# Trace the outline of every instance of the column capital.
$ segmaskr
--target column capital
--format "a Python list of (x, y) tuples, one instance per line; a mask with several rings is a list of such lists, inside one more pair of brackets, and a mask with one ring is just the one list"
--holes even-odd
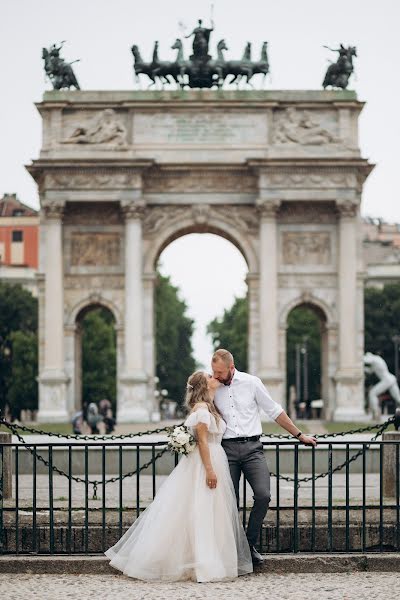
[(359, 207), (359, 202), (352, 200), (336, 200), (336, 208), (340, 217), (343, 218), (353, 218), (358, 215)]
[(142, 200), (133, 201), (131, 200), (126, 201), (122, 199), (120, 203), (122, 213), (126, 219), (142, 219), (144, 215), (146, 207), (146, 203)]
[(272, 200), (262, 199), (264, 198), (258, 198), (256, 201), (256, 206), (258, 210), (259, 214), (261, 218), (271, 219), (275, 219), (278, 211), (282, 201), (276, 199)]
[(41, 211), (43, 215), (46, 219), (62, 219), (64, 213), (65, 207), (65, 200), (46, 200), (41, 202)]

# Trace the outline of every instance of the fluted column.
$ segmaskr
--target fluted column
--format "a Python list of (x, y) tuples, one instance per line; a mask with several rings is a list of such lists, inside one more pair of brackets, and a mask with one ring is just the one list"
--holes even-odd
[(275, 200), (262, 200), (257, 201), (260, 217), (260, 237), (259, 242), (260, 246), (259, 310), (260, 317), (259, 321), (260, 337), (259, 375), (273, 395), (274, 399), (279, 402), (283, 401), (282, 375), (279, 365), (279, 338), (278, 315), (277, 244), (277, 229), (276, 216), (280, 202)]
[(357, 302), (358, 295), (357, 290), (357, 245), (359, 241), (358, 229), (359, 225), (358, 213), (359, 209), (357, 203), (347, 202), (338, 205), (339, 215), (338, 232), (339, 242), (338, 265), (338, 295), (339, 327), (338, 370), (335, 377), (336, 383), (336, 404), (334, 414), (335, 420), (353, 420), (365, 417), (363, 386), (363, 372), (358, 355), (357, 346), (359, 336), (357, 312), (363, 310), (363, 306), (359, 306)]
[(42, 209), (41, 234), (45, 237), (42, 247), (44, 254), (41, 261), (44, 268), (44, 306), (43, 317), (44, 321), (42, 325), (44, 332), (43, 366), (39, 375), (39, 420), (48, 421), (64, 421), (69, 419), (66, 395), (67, 377), (65, 373), (64, 356), (64, 308), (63, 275), (62, 228), (62, 219), (64, 207), (64, 203), (44, 203)]
[(140, 422), (149, 420), (149, 410), (146, 395), (146, 385), (147, 379), (144, 362), (143, 323), (143, 292), (142, 255), (142, 218), (144, 211), (144, 205), (140, 200), (121, 204), (125, 219), (125, 315), (124, 338), (124, 367), (120, 379), (121, 398), (118, 398), (118, 408), (117, 421)]

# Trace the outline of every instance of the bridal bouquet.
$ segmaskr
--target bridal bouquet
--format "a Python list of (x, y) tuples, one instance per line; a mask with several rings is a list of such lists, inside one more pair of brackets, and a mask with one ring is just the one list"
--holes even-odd
[(169, 431), (167, 435), (169, 439), (168, 444), (169, 449), (173, 452), (180, 454), (188, 455), (192, 451), (196, 448), (196, 442), (194, 437), (186, 426), (181, 425), (175, 427)]

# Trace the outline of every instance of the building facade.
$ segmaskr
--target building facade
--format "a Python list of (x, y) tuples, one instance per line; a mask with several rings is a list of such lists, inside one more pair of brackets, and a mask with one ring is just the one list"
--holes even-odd
[(172, 92), (46, 92), (38, 108), (43, 120), (43, 144), (40, 156), (28, 169), (39, 185), (41, 212), (39, 281), (40, 361), (40, 420), (65, 421), (80, 403), (80, 319), (91, 307), (101, 305), (113, 312), (117, 334), (117, 417), (119, 421), (149, 421), (154, 415), (155, 323), (153, 301), (156, 263), (163, 249), (175, 239), (190, 232), (209, 232), (225, 237), (238, 247), (248, 264), (249, 320), (249, 370), (262, 378), (277, 401), (285, 405), (286, 349), (287, 318), (291, 310), (300, 304), (312, 307), (320, 318), (322, 341), (322, 395), (326, 401), (325, 416), (339, 420), (364, 419), (363, 354), (363, 297), (364, 273), (360, 208), (362, 186), (372, 167), (360, 154), (358, 143), (358, 117), (363, 105), (352, 91), (245, 91), (187, 90)]

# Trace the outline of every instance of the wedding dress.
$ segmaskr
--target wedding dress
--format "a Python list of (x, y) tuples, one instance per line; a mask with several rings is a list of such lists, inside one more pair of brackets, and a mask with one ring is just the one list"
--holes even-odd
[(153, 501), (130, 527), (115, 545), (104, 552), (111, 560), (110, 564), (128, 576), (147, 581), (169, 581), (192, 580), (199, 582), (216, 581), (233, 578), (253, 571), (250, 549), (237, 509), (235, 495), (226, 455), (221, 445), (221, 439), (226, 427), (225, 422), (220, 418), (218, 426), (216, 420), (207, 408), (200, 408), (188, 416), (185, 423), (196, 438), (196, 425), (201, 422), (206, 424), (208, 429), (208, 440), (212, 465), (217, 477), (217, 487), (211, 490), (206, 483), (206, 472), (202, 462), (198, 446), (186, 456), (182, 456), (178, 464), (160, 487)]

